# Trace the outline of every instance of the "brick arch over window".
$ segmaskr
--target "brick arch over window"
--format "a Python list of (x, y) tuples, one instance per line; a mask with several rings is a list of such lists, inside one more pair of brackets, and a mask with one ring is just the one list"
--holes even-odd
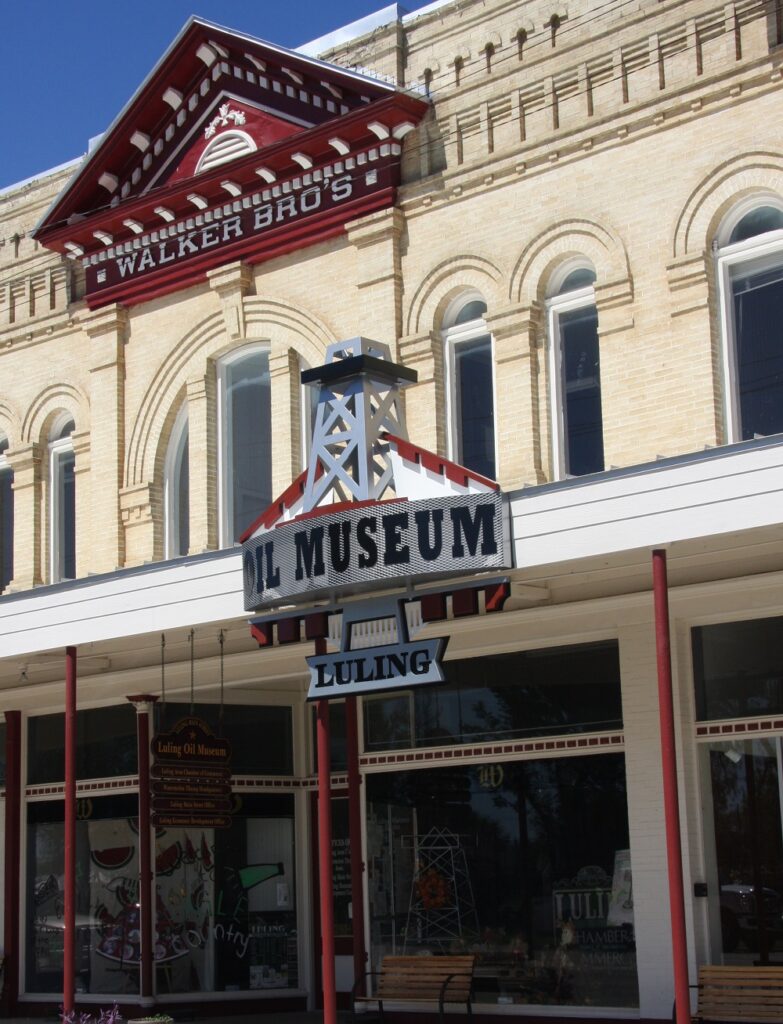
[(44, 388), (31, 403), (23, 419), (21, 429), (21, 440), (25, 443), (45, 443), (48, 439), (49, 429), (57, 413), (69, 412), (79, 432), (89, 429), (89, 402), (84, 392), (78, 386), (62, 383), (57, 383)]
[(232, 340), (227, 337), (222, 312), (214, 313), (188, 331), (166, 356), (151, 380), (130, 432), (125, 471), (126, 487), (159, 479), (169, 432), (188, 376), (200, 372), (209, 360), (215, 360), (229, 351), (251, 342), (270, 342), (273, 350), (294, 348), (311, 365), (317, 365), (324, 355), (326, 347), (335, 338), (325, 325), (311, 314), (287, 303), (265, 298), (247, 297), (242, 301), (247, 337)]
[(623, 292), (630, 290), (630, 270), (625, 246), (616, 235), (598, 224), (584, 220), (568, 220), (552, 226), (534, 238), (525, 248), (517, 261), (509, 280), (508, 299), (525, 307), (544, 300), (551, 275), (568, 260), (575, 257), (585, 257), (593, 266), (600, 286), (625, 284)]
[(783, 153), (772, 151), (754, 151), (724, 162), (700, 180), (686, 201), (675, 224), (672, 242), (672, 255), (676, 258), (708, 250), (722, 220), (730, 208), (754, 193), (783, 196)]
[(21, 430), (20, 419), (17, 412), (11, 404), (4, 400), (0, 400), (0, 438), (5, 438), (9, 444), (9, 448), (13, 450), (19, 443), (21, 436)]
[(503, 274), (500, 268), (486, 256), (472, 254), (456, 256), (443, 261), (430, 270), (415, 290), (406, 319), (406, 334), (411, 335), (440, 328), (447, 308), (457, 295), (463, 292), (477, 291), (481, 293), (491, 311), (503, 305)]

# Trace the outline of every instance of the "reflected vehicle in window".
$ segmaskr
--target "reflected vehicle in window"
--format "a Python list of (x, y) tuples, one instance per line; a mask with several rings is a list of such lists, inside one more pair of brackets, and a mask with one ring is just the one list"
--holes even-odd
[[(723, 948), (725, 952), (733, 952), (742, 944), (751, 951), (758, 951), (759, 911), (756, 889), (752, 884), (735, 883), (720, 885), (720, 908)], [(766, 886), (763, 890), (763, 904), (766, 930), (770, 940), (783, 938), (783, 901), (779, 893)]]

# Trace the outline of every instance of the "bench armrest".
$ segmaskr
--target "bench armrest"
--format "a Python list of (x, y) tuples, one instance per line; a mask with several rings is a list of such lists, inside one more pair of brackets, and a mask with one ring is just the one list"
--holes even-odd
[(439, 997), (439, 1007), (442, 1012), (448, 986), (454, 978), (469, 978), (471, 981), (468, 992), (466, 1003), (470, 1004), (471, 1000), (472, 976), (472, 972), (466, 971), (461, 972), (455, 972), (447, 976), (442, 984)]
[[(354, 1004), (358, 986), (365, 981), (368, 977), (375, 976), (379, 976), (380, 972), (371, 970), (357, 976), (351, 991), (351, 1003)], [(370, 999), (374, 997), (366, 997)]]

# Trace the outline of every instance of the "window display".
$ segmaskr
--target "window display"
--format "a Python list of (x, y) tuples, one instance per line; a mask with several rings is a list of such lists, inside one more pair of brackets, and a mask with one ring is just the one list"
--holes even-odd
[(624, 761), (620, 754), (502, 762), (368, 775), (367, 780), (368, 873), (373, 966), (386, 954), (475, 952), (478, 957), (475, 988), (477, 1002), (636, 1007), (638, 994)]
[[(294, 844), (294, 805), (293, 796), (252, 794), (239, 798), (231, 829), (158, 829), (154, 840), (156, 892), (154, 950), (158, 994), (298, 987), (298, 942), (296, 922)], [(77, 803), (76, 990), (81, 993), (136, 994), (139, 990), (140, 940), (137, 796), (81, 798)], [(48, 993), (62, 991), (64, 916), (63, 872), (64, 802), (50, 801), (28, 803), (28, 859), (26, 991)]]

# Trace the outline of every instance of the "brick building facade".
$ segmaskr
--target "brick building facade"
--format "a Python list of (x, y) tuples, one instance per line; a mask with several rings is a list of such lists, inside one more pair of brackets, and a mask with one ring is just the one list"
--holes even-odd
[[(510, 599), (502, 616), (449, 620), (449, 696), (440, 708), (375, 698), (361, 708), (365, 937), (372, 964), (386, 951), (472, 949), (479, 955), (477, 1001), (500, 1012), (666, 1019), (673, 990), (649, 551), (668, 548), (689, 964), (773, 959), (783, 937), (783, 644), (783, 443), (783, 353), (778, 326), (783, 286), (783, 144), (777, 124), (783, 31), (778, 3), (577, 3), (452, 0), (406, 15), (395, 7), (290, 55), (197, 22), (186, 29), (86, 159), (0, 192), (0, 630), (0, 708), (6, 715), (5, 875), (6, 1001), (15, 1008), (57, 1003), (59, 876), (63, 788), (60, 739), (65, 647), (77, 647), (85, 763), (79, 768), (80, 846), (91, 881), (76, 901), (83, 918), (76, 985), (86, 1001), (139, 999), (139, 953), (128, 935), (135, 900), (114, 883), (138, 870), (128, 829), (140, 780), (132, 749), (112, 758), (136, 732), (128, 695), (166, 692), (158, 729), (194, 705), (233, 728), (244, 847), (187, 829), (156, 840), (156, 1001), (223, 1000), (263, 1009), (316, 1005), (320, 982), (312, 856), (314, 752), (300, 644), (259, 653), (246, 625), (237, 535), (304, 469), (313, 409), (299, 374), (324, 362), (328, 345), (360, 335), (388, 344), (393, 359), (419, 374), (404, 399), (410, 440), (499, 483), (509, 497), (514, 555)], [(168, 258), (162, 228), (211, 245), (204, 209), (227, 219), (310, 186), (312, 158), (281, 137), (300, 184), (286, 189), (269, 159), (256, 173), (258, 203), (206, 138), (194, 173), (189, 124), (202, 132), (218, 94), (247, 107), (278, 55), (282, 96), (317, 105), (339, 181), (366, 173), (341, 125), (359, 117), (348, 94), (388, 112), (368, 124), (379, 154), (398, 152), (400, 180), (391, 202), (266, 253), (227, 254), (182, 277), (102, 301), (101, 270), (144, 250)], [(415, 866), (444, 829), (457, 843), (438, 876), (465, 920), (448, 941), (436, 933)], [(245, 892), (239, 958), (214, 913), (222, 870), (278, 862), (282, 872)], [(134, 127), (137, 164), (111, 165), (114, 141), (167, 87), (168, 111)], [(339, 991), (350, 989), (350, 919), (344, 881), (336, 881)], [(141, 220), (134, 210), (181, 174), (186, 207)], [(210, 89), (174, 82), (193, 32)], [(499, 853), (494, 863), (476, 838), (491, 827)], [(87, 217), (94, 249), (71, 235)], [(126, 872), (100, 852), (126, 849)], [(427, 790), (449, 811), (433, 814)]]

